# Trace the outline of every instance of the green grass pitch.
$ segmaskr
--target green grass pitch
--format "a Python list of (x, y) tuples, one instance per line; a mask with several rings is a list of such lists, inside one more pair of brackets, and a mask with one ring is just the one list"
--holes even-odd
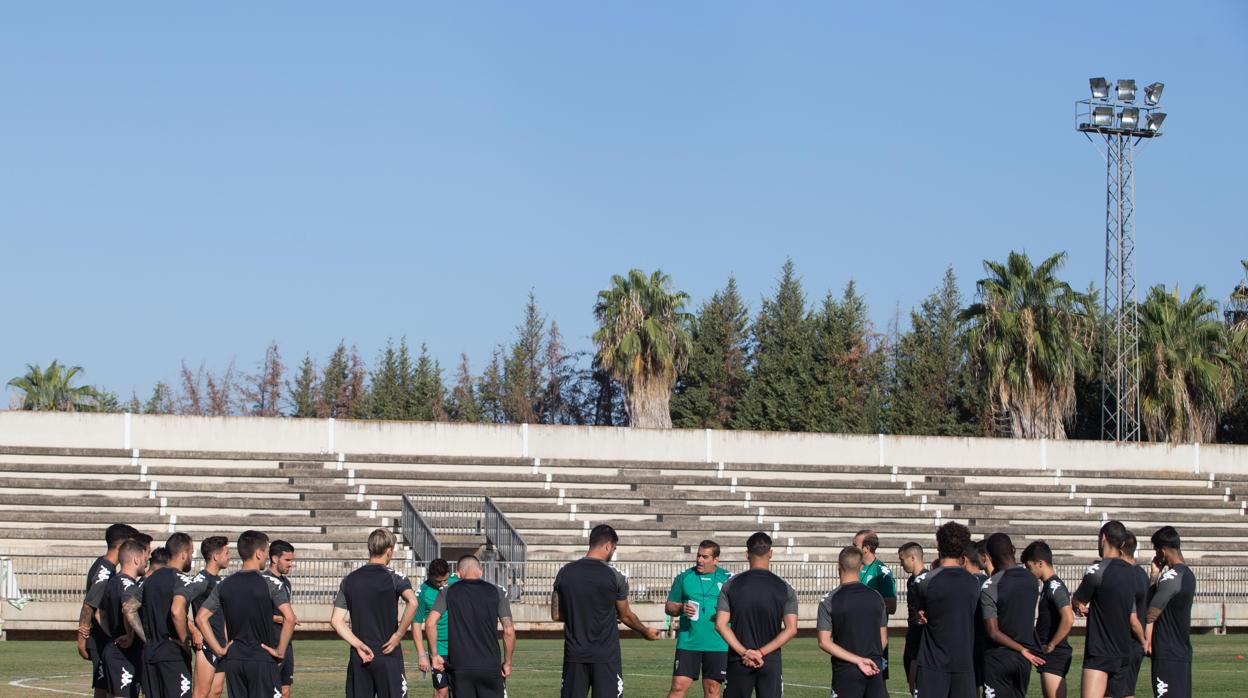
[[(90, 666), (78, 657), (71, 642), (0, 642), (0, 696), (31, 698), (90, 694), (86, 687)], [(1221, 636), (1203, 635), (1194, 638), (1196, 657), (1194, 675), (1196, 696), (1248, 696), (1248, 633)], [(343, 696), (346, 644), (331, 640), (301, 640), (297, 642), (297, 670), (293, 696), (321, 698)], [(560, 640), (521, 638), (517, 647), (514, 672), (509, 684), (509, 698), (551, 698), (558, 695), (562, 647)], [(674, 643), (669, 640), (650, 643), (631, 638), (624, 640), (625, 695), (644, 698), (667, 696)], [(830, 667), (828, 658), (819, 651), (812, 637), (799, 637), (784, 649), (786, 698), (823, 697), (829, 696)], [(413, 656), (408, 654), (409, 697), (424, 698), (431, 695), (429, 685), (416, 668)], [(1083, 638), (1075, 638), (1075, 662), (1072, 668), (1069, 696), (1078, 696), (1078, 672)], [(1154, 695), (1149, 688), (1147, 659), (1137, 694), (1142, 698)], [(890, 695), (906, 696), (905, 685), (896, 677), (889, 682)], [(900, 655), (901, 638), (895, 638), (894, 657)], [(1039, 697), (1038, 683), (1033, 680), (1030, 695)], [(408, 652), (413, 651), (409, 642), (404, 645)], [(696, 690), (689, 695), (702, 695)]]

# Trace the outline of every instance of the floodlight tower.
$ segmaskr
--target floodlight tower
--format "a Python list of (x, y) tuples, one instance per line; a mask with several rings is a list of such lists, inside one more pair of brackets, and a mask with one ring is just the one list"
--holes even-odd
[(1103, 392), (1102, 439), (1117, 441), (1138, 441), (1140, 437), (1138, 350), (1138, 314), (1135, 290), (1134, 181), (1133, 174), (1135, 150), (1144, 140), (1159, 137), (1166, 114), (1160, 111), (1160, 100), (1164, 85), (1158, 82), (1146, 86), (1143, 105), (1136, 105), (1136, 81), (1119, 79), (1113, 89), (1104, 77), (1089, 79), (1092, 97), (1076, 102), (1076, 126), (1099, 150), (1107, 163), (1104, 297), (1103, 305), (1107, 334), (1102, 361)]

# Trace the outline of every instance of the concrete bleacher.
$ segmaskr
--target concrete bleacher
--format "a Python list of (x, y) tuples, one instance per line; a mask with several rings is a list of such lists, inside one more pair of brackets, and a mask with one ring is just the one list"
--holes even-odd
[[(527, 542), (526, 583), (519, 604), (530, 599), (537, 620), (557, 566), (582, 554), (588, 526), (611, 523), (622, 536), (617, 564), (631, 575), (633, 594), (655, 617), (673, 572), (689, 562), (698, 542), (707, 537), (721, 542), (725, 566), (740, 569), (745, 537), (760, 529), (774, 534), (777, 560), (809, 602), (833, 584), (836, 553), (864, 526), (880, 532), (882, 558), (892, 563), (896, 546), (914, 539), (932, 548), (934, 530), (944, 520), (964, 521), (977, 536), (1004, 530), (1021, 546), (1042, 536), (1071, 575), (1094, 556), (1096, 531), (1105, 518), (1122, 520), (1143, 539), (1163, 523), (1180, 527), (1191, 563), (1240, 575), (1218, 583), (1230, 594), (1248, 596), (1248, 467), (1241, 467), (1244, 451), (1205, 452), (1205, 462), (1228, 472), (1201, 470), (1201, 453), (1174, 448), (1050, 443), (1040, 443), (1040, 458), (1017, 456), (1035, 445), (997, 440), (931, 440), (895, 446), (882, 437), (705, 433), (705, 457), (697, 459), (702, 433), (390, 423), (374, 424), (329, 421), (136, 417), (133, 443), (127, 415), (123, 448), (111, 447), (119, 416), (33, 416), (0, 413), (0, 557), (11, 557), (20, 581), (39, 599), (72, 605), (80, 593), (76, 576), (101, 549), (103, 527), (124, 520), (161, 539), (176, 529), (200, 538), (257, 528), (297, 545), (297, 603), (326, 606), (339, 577), (365, 557), (364, 542), (371, 529), (384, 525), (401, 534), (397, 565), (420, 578), (399, 525), (402, 496), (407, 495), (489, 495)], [(31, 604), (25, 618), (74, 616)], [(41, 432), (28, 428), (47, 419), (58, 428)], [(318, 450), (316, 443), (327, 426), (329, 442)], [(0, 620), (14, 628), (11, 611)]]

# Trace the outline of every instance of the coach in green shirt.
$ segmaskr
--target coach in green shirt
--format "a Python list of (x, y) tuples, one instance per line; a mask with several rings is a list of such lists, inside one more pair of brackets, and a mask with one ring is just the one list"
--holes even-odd
[[(450, 573), (450, 566), (446, 560), (439, 558), (432, 561), (429, 565), (425, 580), (419, 587), (417, 612), (412, 627), (413, 638), (418, 650), (418, 667), (422, 674), (431, 670), (430, 661), (424, 643), (424, 624), (434, 604), (441, 589), (459, 581), (458, 577)], [(436, 654), (443, 657), (448, 657), (448, 640), (447, 629), (449, 614), (442, 614), (437, 620), (437, 641)], [(445, 672), (433, 668), (431, 674), (435, 698), (448, 698), (449, 688), (449, 679)]]
[(701, 675), (705, 697), (719, 697), (726, 677), (728, 645), (716, 630), (714, 622), (720, 590), (731, 575), (717, 566), (721, 548), (713, 540), (704, 540), (699, 544), (695, 565), (676, 576), (666, 602), (666, 612), (669, 616), (680, 617), (672, 682), (669, 698), (683, 698), (696, 679)]
[[(863, 566), (860, 572), (860, 581), (866, 586), (878, 592), (884, 601), (887, 615), (891, 616), (897, 610), (897, 597), (895, 581), (891, 569), (875, 555), (879, 545), (879, 539), (876, 531), (865, 529), (858, 532), (853, 539), (853, 546), (862, 552)], [(883, 678), (886, 682), (889, 676), (888, 665), (888, 650), (885, 646)]]

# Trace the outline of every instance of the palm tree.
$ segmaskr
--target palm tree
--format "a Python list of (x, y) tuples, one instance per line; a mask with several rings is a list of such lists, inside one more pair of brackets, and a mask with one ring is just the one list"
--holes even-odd
[(1086, 312), (1088, 299), (1054, 276), (1066, 259), (1065, 253), (1057, 253), (1034, 267), (1026, 254), (1011, 252), (1004, 264), (987, 260), (983, 264), (989, 276), (977, 282), (978, 300), (960, 314), (961, 321), (970, 323), (967, 340), (974, 370), (992, 410), (1008, 424), (1008, 434), (1016, 438), (1066, 438), (1065, 426), (1074, 414), (1076, 378), (1090, 366), (1093, 325)]
[(27, 364), (27, 374), (11, 379), (7, 385), (23, 392), (22, 410), (57, 411), (77, 411), (90, 410), (96, 406), (97, 392), (90, 386), (73, 386), (73, 381), (83, 371), (80, 366), (67, 367), (54, 360), (44, 371), (38, 364)]
[(630, 427), (668, 428), (672, 426), (669, 404), (676, 377), (686, 367), (692, 344), (690, 330), (692, 315), (683, 311), (690, 298), (686, 293), (671, 290), (671, 278), (657, 270), (648, 277), (642, 270), (634, 269), (625, 276), (613, 275), (610, 287), (599, 292), (594, 312), (600, 328), (593, 335), (600, 364), (624, 389)]
[(1216, 301), (1206, 297), (1204, 287), (1196, 286), (1186, 299), (1180, 299), (1177, 290), (1171, 294), (1161, 285), (1153, 286), (1141, 307), (1139, 359), (1141, 419), (1150, 439), (1175, 443), (1212, 441), (1221, 412), (1229, 403), (1234, 385), (1234, 365), (1229, 353), (1227, 327), (1218, 317)]

